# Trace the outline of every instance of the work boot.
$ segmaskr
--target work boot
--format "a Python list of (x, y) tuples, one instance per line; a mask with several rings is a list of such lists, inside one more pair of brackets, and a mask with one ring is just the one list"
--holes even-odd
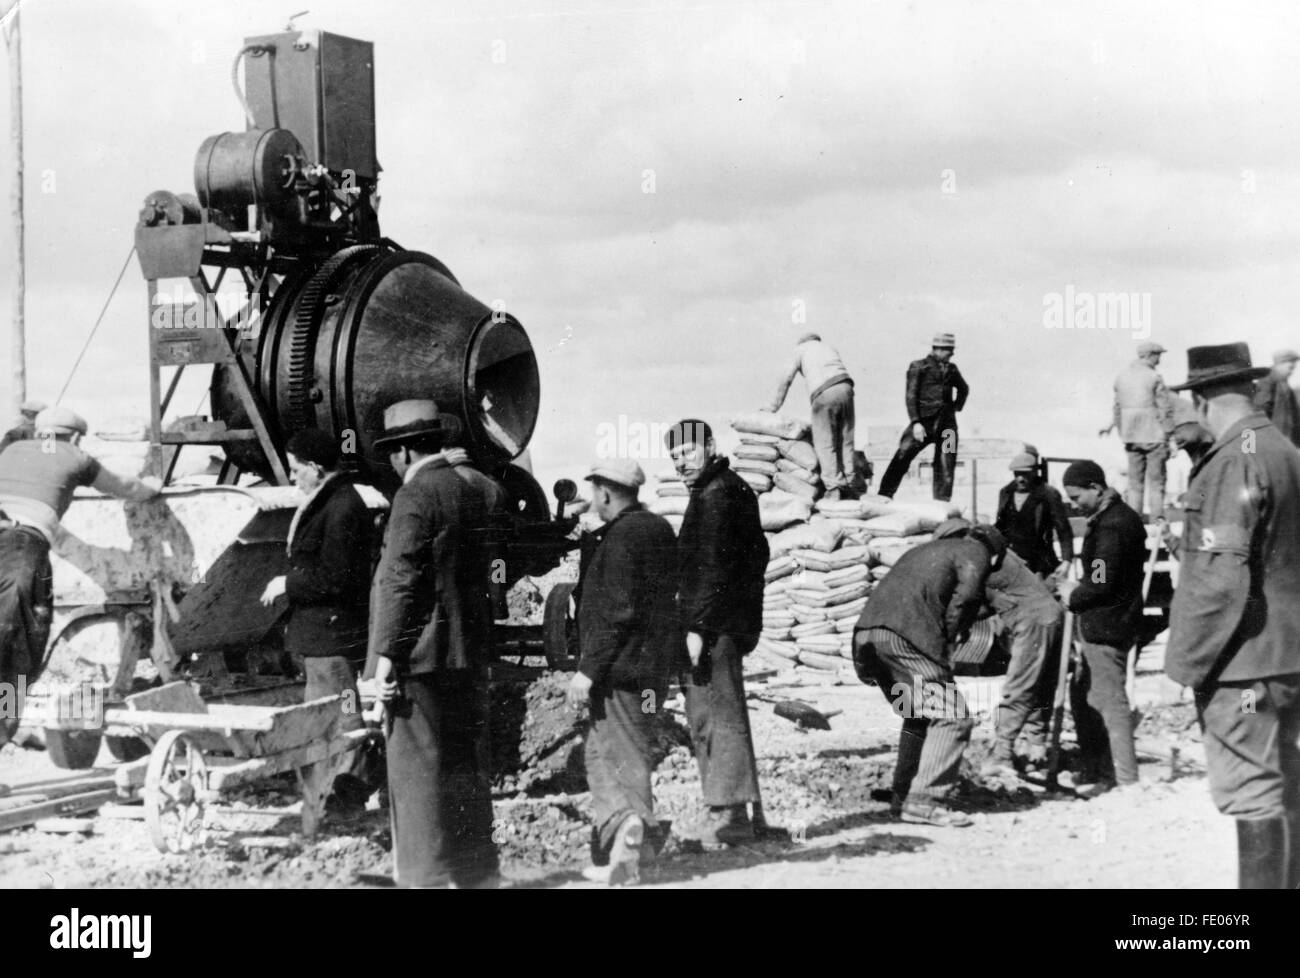
[(940, 827), (967, 827), (973, 824), (973, 820), (965, 814), (935, 803), (912, 801), (905, 801), (902, 806), (900, 819), (906, 823), (934, 825)]
[(610, 853), (608, 886), (634, 885), (639, 882), (639, 868), (642, 845), (644, 841), (644, 822), (638, 815), (628, 815), (619, 827)]
[(1282, 889), (1287, 883), (1287, 857), (1286, 848), (1287, 826), (1285, 817), (1272, 817), (1261, 819), (1236, 819), (1238, 845), (1239, 889)]
[(749, 816), (746, 805), (710, 807), (705, 815), (692, 828), (688, 837), (707, 847), (720, 847), (753, 841), (755, 837), (753, 824)]

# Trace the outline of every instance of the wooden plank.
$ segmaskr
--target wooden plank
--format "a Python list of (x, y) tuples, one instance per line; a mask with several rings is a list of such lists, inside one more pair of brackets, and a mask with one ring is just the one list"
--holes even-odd
[(211, 790), (218, 792), (300, 767), (319, 762), (340, 753), (358, 748), (372, 735), (368, 730), (353, 730), (326, 740), (317, 740), (307, 745), (244, 760), (238, 763), (216, 763), (210, 764), (208, 785)]
[(161, 712), (191, 714), (204, 714), (208, 712), (208, 706), (193, 687), (186, 681), (177, 681), (149, 690), (127, 696), (124, 701), (129, 711), (138, 712)]
[(46, 782), (36, 785), (27, 785), (13, 786), (13, 792), (0, 801), (0, 811), (10, 811), (27, 804), (36, 803), (112, 787), (115, 782), (111, 774), (92, 777), (80, 777), (60, 782)]
[(72, 815), (97, 809), (100, 805), (115, 798), (117, 794), (117, 788), (108, 788), (26, 806), (20, 809), (0, 813), (0, 832), (32, 824), (41, 819), (52, 816)]

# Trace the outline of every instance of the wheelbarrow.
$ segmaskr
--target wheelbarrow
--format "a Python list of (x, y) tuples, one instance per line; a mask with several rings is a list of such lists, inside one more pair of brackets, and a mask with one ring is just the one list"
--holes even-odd
[(107, 711), (106, 722), (130, 728), (152, 747), (147, 757), (119, 766), (114, 777), (120, 794), (142, 798), (152, 843), (162, 852), (180, 853), (192, 850), (206, 840), (207, 809), (228, 790), (292, 770), (296, 772), (302, 796), (301, 822), (303, 837), (314, 837), (324, 813), (324, 805), (336, 775), (348, 769), (356, 754), (376, 733), (366, 728), (340, 731), (344, 716), (342, 699), (338, 695), (281, 707), (205, 703), (190, 684), (177, 682), (126, 698), (126, 709)]

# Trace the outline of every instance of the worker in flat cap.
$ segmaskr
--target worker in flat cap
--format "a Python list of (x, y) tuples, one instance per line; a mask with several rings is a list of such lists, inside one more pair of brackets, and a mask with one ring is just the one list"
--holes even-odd
[(1300, 355), (1290, 348), (1274, 353), (1272, 370), (1256, 383), (1255, 405), (1293, 445), (1300, 447), (1300, 403), (1289, 381)]
[(683, 691), (707, 812), (681, 833), (708, 845), (733, 844), (751, 840), (764, 828), (755, 756), (743, 682), (743, 657), (755, 648), (762, 625), (762, 605), (769, 552), (754, 491), (730, 468), (728, 458), (718, 454), (710, 425), (698, 419), (686, 419), (670, 427), (664, 442), (690, 495), (678, 538), (678, 599), (689, 661), (683, 673)]
[(485, 748), (487, 735), (486, 685), (492, 623), (489, 593), (490, 568), (474, 534), (491, 520), (483, 492), (455, 472), (444, 451), (447, 433), (458, 430), (457, 419), (443, 413), (432, 399), (411, 399), (395, 403), (384, 410), (383, 429), (373, 443), (403, 482), (391, 502), (380, 562), (372, 585), (369, 645), (377, 694), (391, 727), (387, 740), (388, 783), (393, 829), (394, 880), (401, 886), (475, 888), (496, 886), (499, 880)]
[(1108, 486), (1103, 469), (1092, 460), (1077, 460), (1066, 469), (1062, 484), (1073, 505), (1088, 519), (1081, 549), (1082, 579), (1061, 581), (1058, 591), (1067, 608), (1077, 616), (1077, 633), (1081, 654), (1070, 696), (1082, 762), (1075, 786), (1077, 793), (1090, 797), (1115, 787), (1135, 784), (1139, 781), (1132, 714), (1125, 687), (1128, 653), (1137, 640), (1143, 614), (1143, 580), (1148, 547), (1146, 529), (1139, 515)]
[(1164, 669), (1172, 679), (1193, 689), (1203, 734), (1211, 796), (1221, 812), (1237, 820), (1239, 885), (1244, 888), (1300, 887), (1300, 475), (1300, 453), (1254, 404), (1254, 383), (1269, 370), (1253, 366), (1246, 343), (1191, 348), (1188, 352), (1188, 380), (1174, 389), (1190, 391), (1204, 427), (1214, 436), (1214, 443), (1192, 470)]
[(582, 571), (578, 609), (579, 664), (567, 690), (570, 706), (588, 709), (591, 723), (585, 742), (585, 766), (592, 799), (592, 864), (583, 872), (587, 878), (613, 886), (637, 883), (646, 834), (656, 829), (651, 781), (655, 760), (656, 728), (672, 671), (680, 664), (682, 639), (676, 615), (677, 561), (676, 538), (668, 521), (642, 507), (637, 494), (646, 479), (639, 465), (630, 459), (599, 459), (585, 477), (591, 484), (593, 512), (603, 521)]
[(33, 438), (35, 433), (35, 419), (40, 412), (46, 409), (47, 405), (43, 402), (36, 400), (26, 400), (21, 404), (20, 409), (21, 420), (19, 424), (8, 430), (0, 441), (0, 452), (13, 442)]
[[(87, 421), (67, 407), (57, 406), (41, 410), (34, 419), (34, 437), (14, 442), (0, 454), (0, 682), (16, 683), (21, 676), (29, 688), (36, 682), (43, 667), (52, 613), (52, 571), (49, 553), (61, 536), (61, 519), (71, 504), (76, 487), (86, 486), (133, 502), (152, 499), (159, 493), (160, 482), (115, 474), (78, 446), (87, 429)], [(0, 746), (9, 740), (18, 726), (18, 717), (0, 718)]]
[(879, 494), (892, 499), (915, 457), (928, 445), (934, 444), (933, 499), (947, 501), (951, 499), (957, 461), (958, 439), (956, 413), (963, 409), (969, 395), (969, 387), (952, 359), (955, 351), (955, 337), (947, 332), (934, 335), (930, 355), (910, 363), (907, 372), (905, 401), (910, 424), (903, 434), (898, 448), (880, 484)]
[(1160, 344), (1147, 341), (1138, 346), (1136, 359), (1119, 374), (1114, 383), (1113, 419), (1111, 425), (1098, 433), (1103, 436), (1117, 430), (1124, 445), (1128, 462), (1127, 505), (1140, 515), (1143, 511), (1144, 484), (1148, 511), (1153, 519), (1163, 518), (1169, 442), (1174, 430), (1173, 401), (1162, 378), (1156, 369), (1165, 350)]
[(795, 376), (802, 374), (807, 385), (810, 400), (812, 435), (827, 499), (856, 498), (853, 486), (857, 469), (854, 446), (855, 428), (854, 384), (839, 353), (816, 333), (805, 333), (797, 342), (794, 361), (780, 383), (769, 408), (773, 413), (781, 410)]
[[(1018, 555), (1033, 572), (1044, 578), (1054, 576), (1064, 578), (1074, 558), (1073, 533), (1066, 508), (1059, 492), (1041, 479), (1039, 459), (1036, 454), (1025, 451), (1014, 456), (1008, 466), (1012, 473), (1012, 481), (1000, 489), (995, 526), (1007, 540), (1008, 547)], [(1054, 543), (1059, 541), (1059, 557)]]

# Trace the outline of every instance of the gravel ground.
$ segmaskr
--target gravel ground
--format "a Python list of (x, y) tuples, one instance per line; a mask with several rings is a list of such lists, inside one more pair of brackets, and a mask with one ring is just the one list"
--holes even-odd
[[(961, 801), (977, 821), (970, 829), (941, 829), (893, 822), (872, 791), (889, 785), (898, 726), (879, 691), (853, 683), (841, 685), (804, 671), (784, 676), (762, 689), (763, 697), (796, 697), (827, 711), (842, 710), (828, 731), (805, 731), (774, 715), (771, 703), (750, 700), (768, 821), (790, 832), (723, 852), (699, 852), (670, 839), (644, 881), (650, 886), (949, 887), (1232, 887), (1236, 879), (1231, 821), (1218, 816), (1208, 799), (1193, 712), (1156, 674), (1140, 678), (1141, 743), (1178, 748), (1178, 764), (1151, 756), (1142, 765), (1143, 786), (1084, 802), (1028, 784), (986, 784), (974, 775), (992, 733), (985, 717), (976, 730)], [(297, 834), (297, 792), (291, 777), (281, 777), (228, 796), (210, 818), (209, 839), (200, 852), (166, 856), (152, 849), (143, 820), (98, 816), (88, 837), (19, 830), (0, 835), (0, 885), (11, 887), (337, 887), (383, 885), (391, 869), (387, 812), (377, 807), (353, 822), (328, 822), (319, 838), (305, 843)], [(591, 886), (580, 878), (589, 836), (588, 797), (582, 790), (580, 738), (574, 735), (556, 752), (497, 778), (496, 829), (507, 885), (531, 887)], [(658, 813), (669, 824), (698, 813), (699, 782), (675, 703), (665, 712), (664, 758), (654, 778)], [(521, 755), (577, 726), (552, 709), (567, 677), (555, 675), (523, 691), (532, 713), (547, 712), (546, 723), (529, 724)], [(0, 751), (0, 782), (18, 783), (57, 775), (44, 753), (9, 746)]]

